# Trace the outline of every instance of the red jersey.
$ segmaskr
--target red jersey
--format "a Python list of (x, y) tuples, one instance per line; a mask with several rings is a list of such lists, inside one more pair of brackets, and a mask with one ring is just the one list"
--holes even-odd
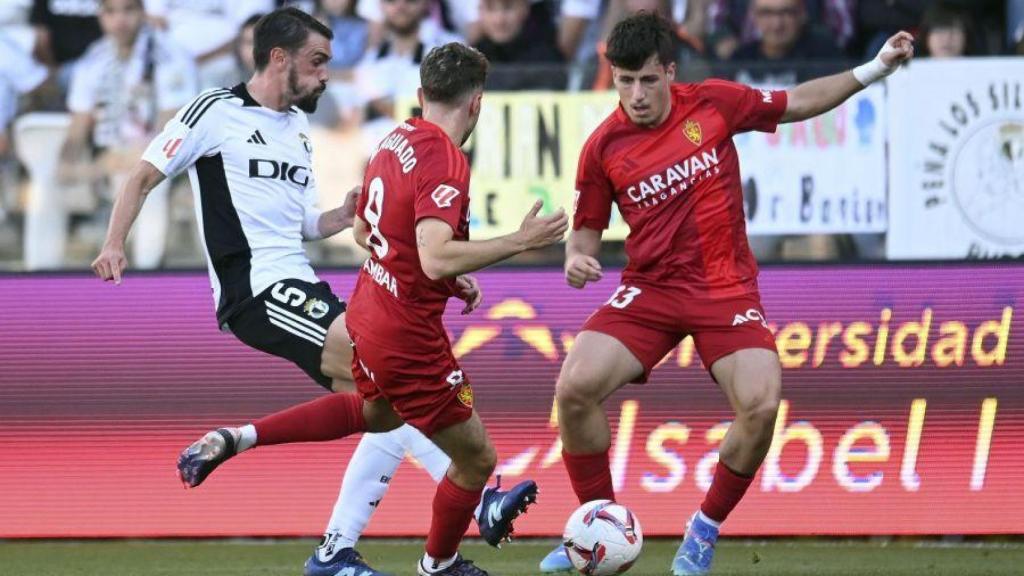
[(434, 346), (448, 341), (441, 319), (448, 299), (458, 294), (455, 279), (431, 280), (425, 275), (420, 264), (416, 238), (416, 225), (423, 218), (438, 218), (452, 227), (455, 240), (469, 240), (469, 189), (470, 171), (465, 155), (438, 126), (421, 119), (411, 119), (395, 128), (379, 145), (371, 157), (365, 175), (356, 213), (370, 228), (367, 242), (371, 250), (370, 258), (364, 262), (348, 307), (347, 324), (350, 329), (378, 345), (393, 349)]
[(757, 292), (757, 266), (747, 242), (739, 164), (732, 135), (749, 130), (774, 131), (787, 105), (786, 91), (759, 90), (728, 81), (710, 80), (697, 84), (679, 84), (671, 86), (671, 111), (667, 119), (654, 129), (635, 125), (620, 106), (597, 128), (584, 145), (578, 166), (573, 228), (607, 229), (614, 201), (630, 229), (625, 245), (629, 261), (622, 275), (623, 282), (644, 281), (676, 286), (689, 295), (722, 298)]

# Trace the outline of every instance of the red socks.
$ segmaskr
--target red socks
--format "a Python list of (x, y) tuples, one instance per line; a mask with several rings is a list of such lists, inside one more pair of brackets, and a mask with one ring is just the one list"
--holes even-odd
[(312, 401), (300, 404), (257, 420), (253, 424), (257, 432), (257, 445), (261, 446), (286, 443), (326, 441), (337, 439), (356, 433), (366, 431), (366, 425), (363, 414), (363, 399), (356, 393), (335, 393), (324, 396)]
[(704, 515), (718, 523), (722, 523), (743, 497), (753, 479), (753, 476), (743, 476), (731, 470), (720, 461), (716, 467), (712, 483), (700, 508)]
[(426, 543), (426, 554), (437, 560), (446, 560), (454, 556), (473, 516), (474, 511), (481, 498), (481, 489), (467, 490), (457, 486), (446, 475), (438, 485), (432, 505), (433, 511), (430, 529)]
[(609, 462), (608, 450), (592, 454), (580, 454), (574, 455), (563, 450), (562, 455), (570, 480), (573, 489), (581, 504), (594, 500), (605, 499), (614, 501), (615, 497)]

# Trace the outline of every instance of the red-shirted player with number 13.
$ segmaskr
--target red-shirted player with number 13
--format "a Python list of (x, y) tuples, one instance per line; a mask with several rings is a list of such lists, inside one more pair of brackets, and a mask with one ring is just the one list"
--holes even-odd
[[(804, 83), (788, 90), (759, 90), (722, 80), (672, 85), (675, 69), (671, 25), (656, 15), (641, 12), (617, 24), (606, 45), (620, 106), (589, 136), (579, 160), (573, 232), (567, 244), (566, 279), (576, 289), (602, 277), (597, 257), (614, 202), (631, 230), (625, 242), (629, 261), (622, 274), (621, 286), (586, 322), (563, 365), (556, 391), (564, 462), (579, 502), (614, 498), (608, 456), (610, 433), (602, 401), (627, 382), (645, 382), (652, 368), (687, 335), (691, 335), (702, 359), (737, 414), (721, 445), (713, 482), (700, 509), (692, 516), (671, 569), (675, 575), (708, 573), (720, 524), (741, 499), (770, 446), (781, 388), (781, 372), (773, 335), (767, 327), (758, 292), (757, 267), (746, 238), (738, 158), (731, 136), (748, 130), (774, 131), (778, 124), (803, 120), (830, 110), (873, 81), (886, 75), (912, 56), (912, 37), (904, 31), (891, 37), (875, 60), (854, 70)], [(541, 567), (549, 570), (561, 563), (556, 550)]]

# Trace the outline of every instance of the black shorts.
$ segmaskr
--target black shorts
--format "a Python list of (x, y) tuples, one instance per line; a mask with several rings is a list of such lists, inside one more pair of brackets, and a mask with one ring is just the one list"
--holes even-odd
[(346, 304), (335, 295), (326, 282), (312, 283), (295, 279), (286, 279), (276, 283), (248, 301), (227, 322), (228, 328), (242, 342), (255, 349), (292, 361), (323, 387), (331, 390), (332, 378), (321, 372), (321, 359), (327, 332), (332, 322), (346, 310)]

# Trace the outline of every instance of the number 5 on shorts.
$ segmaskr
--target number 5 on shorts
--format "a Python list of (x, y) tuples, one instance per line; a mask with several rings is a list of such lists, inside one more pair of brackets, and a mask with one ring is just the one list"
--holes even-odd
[(624, 309), (633, 301), (635, 297), (641, 294), (641, 289), (624, 285), (621, 285), (606, 303), (618, 309)]

